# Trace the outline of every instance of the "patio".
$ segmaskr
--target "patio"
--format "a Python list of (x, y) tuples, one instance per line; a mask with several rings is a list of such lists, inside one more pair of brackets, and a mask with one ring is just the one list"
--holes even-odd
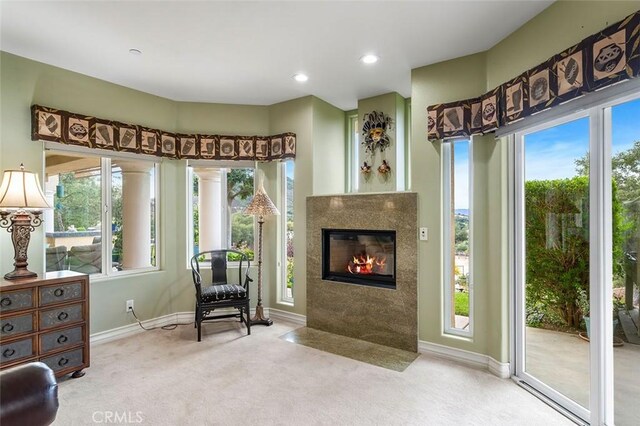
[[(527, 372), (582, 405), (588, 408), (589, 400), (589, 342), (581, 339), (577, 334), (573, 334), (528, 327), (526, 331)], [(626, 343), (620, 347), (614, 347), (614, 390), (615, 416), (616, 424), (623, 425), (637, 424), (638, 417), (637, 406), (640, 393), (640, 369), (638, 365), (640, 358), (640, 345)]]

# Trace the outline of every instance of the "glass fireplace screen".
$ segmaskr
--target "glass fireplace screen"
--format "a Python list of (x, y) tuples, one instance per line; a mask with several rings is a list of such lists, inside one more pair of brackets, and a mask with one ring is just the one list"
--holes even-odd
[(322, 235), (323, 240), (322, 279), (327, 280), (396, 289), (396, 231), (322, 229)]

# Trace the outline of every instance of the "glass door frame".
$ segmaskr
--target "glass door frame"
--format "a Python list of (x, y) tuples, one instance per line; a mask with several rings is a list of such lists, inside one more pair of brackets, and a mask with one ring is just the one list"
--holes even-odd
[[(556, 112), (547, 111), (515, 125), (512, 131), (502, 131), (498, 136), (507, 136), (509, 217), (510, 273), (510, 287), (512, 296), (510, 300), (511, 332), (510, 356), (512, 380), (544, 398), (548, 403), (575, 420), (601, 425), (614, 425), (613, 328), (611, 324), (612, 312), (612, 289), (610, 284), (612, 277), (612, 201), (611, 197), (612, 173), (611, 169), (612, 153), (612, 107), (640, 99), (640, 78), (614, 86), (568, 104), (557, 107)], [(529, 374), (525, 370), (524, 330), (526, 325), (524, 317), (524, 247), (524, 135), (579, 119), (589, 117), (590, 139), (589, 143), (590, 161), (589, 189), (590, 205), (590, 309), (591, 313), (590, 374), (590, 408), (586, 409)]]
[[(563, 394), (557, 391), (526, 371), (525, 356), (526, 358), (525, 337), (526, 324), (525, 315), (525, 242), (525, 154), (524, 139), (526, 135), (561, 125), (584, 118), (591, 118), (588, 111), (580, 111), (517, 132), (511, 139), (514, 166), (513, 170), (514, 222), (513, 226), (514, 244), (514, 284), (515, 306), (514, 313), (516, 330), (515, 335), (515, 350), (512, 359), (514, 366), (514, 374), (519, 384), (522, 384), (545, 396), (558, 408), (565, 408), (570, 413), (582, 420), (587, 421), (590, 417), (590, 411)], [(591, 131), (592, 124), (590, 119), (590, 153), (593, 149)], [(593, 249), (593, 239), (590, 234), (590, 254)], [(590, 218), (593, 212), (593, 204), (590, 199)], [(591, 327), (594, 327), (595, 318), (593, 318)], [(591, 175), (590, 177), (590, 198), (591, 196)], [(592, 220), (590, 219), (590, 231)]]

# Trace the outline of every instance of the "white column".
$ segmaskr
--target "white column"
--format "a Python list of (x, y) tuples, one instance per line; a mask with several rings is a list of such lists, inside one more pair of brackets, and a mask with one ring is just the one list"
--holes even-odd
[(54, 222), (55, 218), (54, 216), (56, 187), (59, 182), (59, 175), (55, 174), (47, 177), (45, 183), (45, 200), (54, 208), (44, 210), (44, 227), (45, 233), (54, 233)]
[(141, 163), (119, 163), (123, 178), (122, 200), (123, 218), (123, 252), (122, 263), (123, 269), (130, 269), (150, 267), (151, 247), (151, 205), (150, 172), (152, 165)]
[(199, 212), (199, 252), (210, 250), (220, 249), (224, 247), (223, 243), (224, 239), (222, 223), (223, 213), (222, 205), (223, 198), (222, 171), (213, 169), (197, 168), (193, 170), (199, 178), (198, 192)]

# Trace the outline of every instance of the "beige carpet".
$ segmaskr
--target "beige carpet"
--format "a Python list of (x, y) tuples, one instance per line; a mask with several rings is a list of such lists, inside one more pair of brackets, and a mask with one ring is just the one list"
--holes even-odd
[(422, 354), (403, 372), (397, 372), (285, 341), (279, 337), (297, 327), (277, 320), (272, 327), (253, 326), (251, 337), (235, 322), (208, 324), (204, 326), (203, 342), (195, 342), (196, 332), (192, 327), (181, 327), (173, 331), (155, 330), (116, 341), (92, 346), (91, 366), (83, 378), (62, 380), (59, 387), (60, 405), (56, 425), (82, 425), (111, 422), (150, 425), (497, 425), (573, 425), (570, 421), (509, 380), (500, 379), (486, 372)]

